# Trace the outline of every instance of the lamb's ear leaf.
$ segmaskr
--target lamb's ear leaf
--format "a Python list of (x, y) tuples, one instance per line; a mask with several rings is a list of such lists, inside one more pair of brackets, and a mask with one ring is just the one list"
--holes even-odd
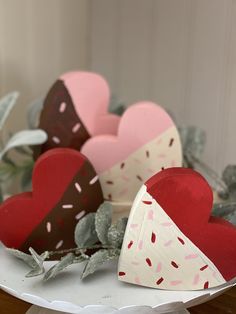
[(37, 145), (45, 143), (47, 140), (47, 136), (46, 132), (40, 129), (35, 129), (37, 130), (23, 130), (16, 133), (11, 137), (3, 149), (0, 153), (0, 158), (1, 160), (6, 153), (6, 152), (16, 147), (21, 146), (26, 146)]
[(73, 253), (68, 253), (68, 254), (61, 258), (61, 260), (53, 266), (46, 272), (44, 276), (44, 280), (46, 281), (52, 278), (53, 278), (59, 273), (64, 270), (68, 266), (73, 264), (76, 257)]
[(108, 231), (111, 225), (112, 219), (112, 205), (108, 202), (103, 202), (105, 203), (101, 204), (97, 211), (95, 215), (95, 226), (97, 234), (98, 237), (101, 243), (105, 245), (108, 244)]
[(100, 266), (101, 266), (106, 262), (110, 260), (113, 260), (118, 258), (120, 254), (120, 250), (118, 249), (111, 249), (105, 250), (107, 249), (101, 249), (92, 255), (85, 267), (82, 274), (81, 278), (83, 279), (88, 276), (92, 274), (98, 270)]
[(121, 218), (114, 224), (109, 228), (108, 233), (108, 241), (110, 245), (114, 247), (121, 248), (123, 241), (124, 236), (127, 224), (128, 218), (124, 217), (122, 218)]
[(10, 113), (14, 107), (19, 96), (19, 92), (15, 91), (8, 94), (2, 98), (0, 100), (0, 129), (1, 131)]
[(10, 254), (26, 263), (26, 264), (32, 268), (34, 268), (38, 265), (37, 264), (35, 260), (32, 256), (33, 255), (27, 254), (16, 249), (8, 248), (6, 248), (6, 251), (10, 253)]
[(75, 229), (74, 237), (76, 245), (80, 248), (90, 247), (91, 246), (98, 242), (98, 239), (95, 228), (95, 213), (89, 213), (81, 219), (79, 221)]

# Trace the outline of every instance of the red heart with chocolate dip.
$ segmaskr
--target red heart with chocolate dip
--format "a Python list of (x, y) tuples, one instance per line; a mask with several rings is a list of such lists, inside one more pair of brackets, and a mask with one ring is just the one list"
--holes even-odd
[(32, 182), (33, 188), (32, 192), (23, 193), (9, 198), (0, 206), (0, 239), (7, 247), (19, 249), (23, 251), (28, 252), (29, 247), (33, 247), (38, 253), (48, 250), (68, 249), (75, 246), (74, 239), (74, 229), (79, 219), (89, 212), (96, 211), (99, 206), (103, 201), (102, 191), (96, 174), (92, 166), (86, 158), (77, 151), (71, 149), (61, 148), (50, 150), (41, 156), (37, 161), (34, 168)]
[(193, 290), (204, 289), (219, 286), (236, 277), (236, 228), (228, 222), (210, 215), (213, 201), (212, 190), (204, 178), (199, 174), (191, 169), (179, 168), (171, 168), (158, 173), (148, 180), (139, 190), (132, 207), (123, 243), (119, 264), (119, 280), (160, 289), (175, 290)]

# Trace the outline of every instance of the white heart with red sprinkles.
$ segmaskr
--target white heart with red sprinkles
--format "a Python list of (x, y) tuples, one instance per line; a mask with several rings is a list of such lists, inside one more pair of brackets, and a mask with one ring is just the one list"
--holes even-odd
[(143, 185), (136, 197), (129, 218), (119, 262), (118, 274), (119, 280), (139, 285), (161, 289), (174, 290), (195, 290), (204, 289), (220, 285), (226, 282), (222, 275), (210, 259), (186, 237), (171, 219), (151, 195), (147, 191), (147, 187)]

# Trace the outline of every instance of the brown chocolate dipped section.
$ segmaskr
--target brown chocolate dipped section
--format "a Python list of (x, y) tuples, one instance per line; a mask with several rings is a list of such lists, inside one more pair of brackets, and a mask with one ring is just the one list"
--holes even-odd
[(73, 149), (79, 150), (85, 141), (91, 137), (74, 109), (74, 105), (66, 87), (65, 86), (63, 80), (57, 80), (48, 93), (44, 102), (43, 110), (42, 110), (38, 127), (44, 130), (48, 134), (48, 138), (47, 142), (40, 146), (34, 148), (34, 158), (37, 159), (39, 155), (48, 150), (53, 148), (62, 147), (75, 148)]
[[(58, 202), (36, 228), (31, 233), (23, 244), (19, 249), (27, 253), (28, 253), (30, 247), (34, 248), (39, 254), (47, 250), (50, 251), (62, 250), (76, 247), (74, 240), (74, 231), (79, 219), (88, 213), (96, 211), (101, 203), (103, 202), (103, 197), (101, 187), (99, 181), (95, 172), (88, 161), (86, 161), (75, 176)], [(58, 254), (51, 259), (58, 259)]]

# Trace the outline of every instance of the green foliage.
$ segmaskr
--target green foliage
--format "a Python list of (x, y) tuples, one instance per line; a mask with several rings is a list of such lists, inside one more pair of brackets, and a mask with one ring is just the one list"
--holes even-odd
[(98, 242), (98, 238), (95, 227), (95, 213), (89, 213), (79, 221), (75, 229), (75, 233), (74, 238), (75, 236), (75, 242), (78, 247), (81, 248), (89, 247), (93, 245), (97, 242)]
[(106, 245), (107, 243), (108, 245), (108, 231), (111, 225), (112, 219), (112, 207), (110, 203), (108, 202), (104, 202), (98, 209), (95, 216), (95, 227), (98, 238), (102, 244)]

